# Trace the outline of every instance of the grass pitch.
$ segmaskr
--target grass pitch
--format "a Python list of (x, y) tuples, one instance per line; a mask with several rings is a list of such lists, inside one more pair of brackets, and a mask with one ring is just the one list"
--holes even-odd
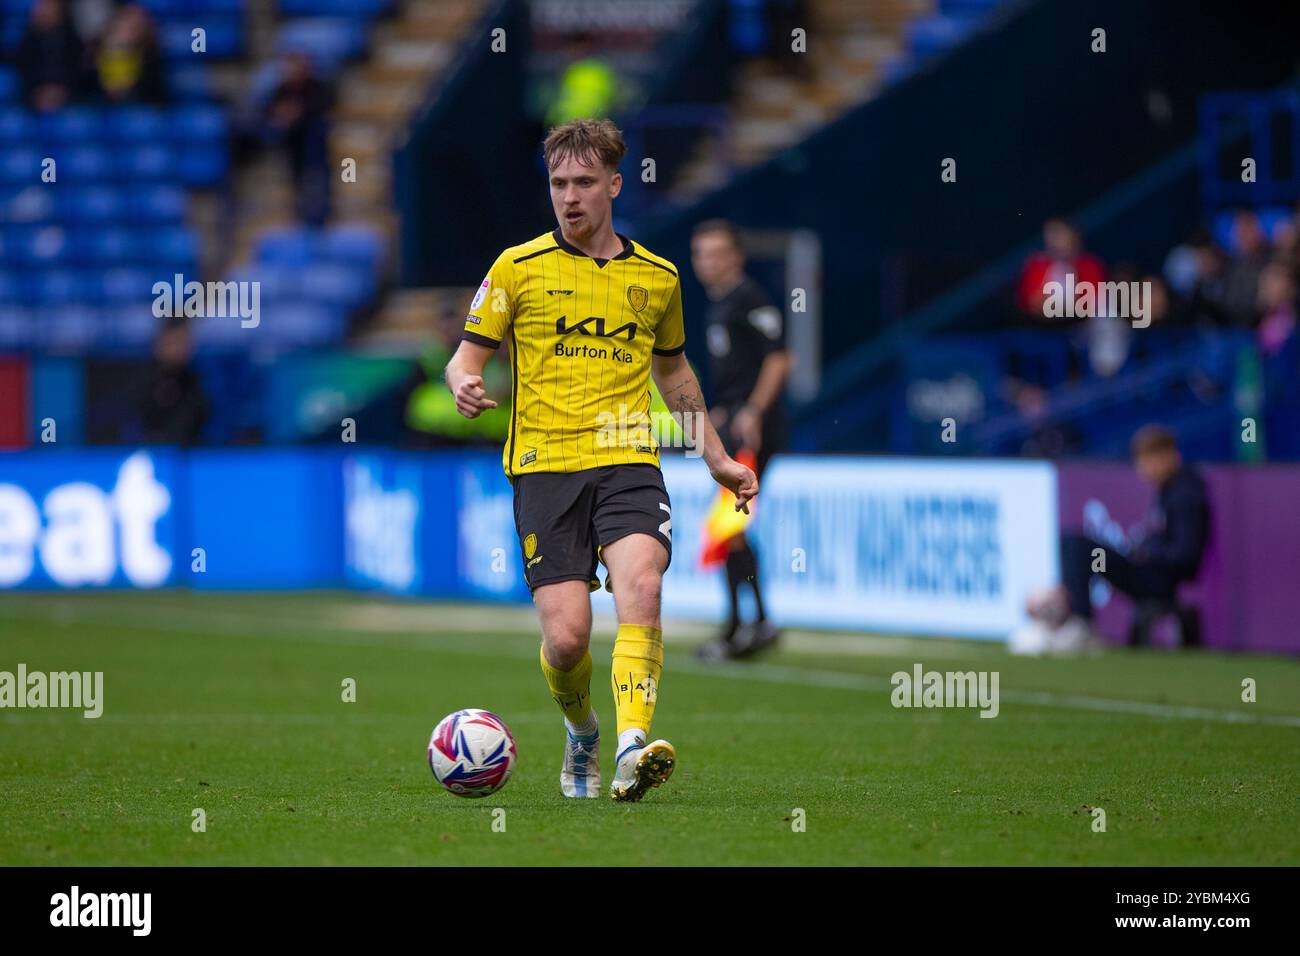
[[(750, 665), (700, 666), (672, 626), (654, 734), (674, 741), (680, 758), (674, 779), (636, 805), (564, 800), (557, 785), (563, 729), (537, 669), (537, 628), (528, 610), (387, 602), (336, 594), (256, 595), (87, 593), (0, 595), (0, 669), (104, 671), (105, 710), (97, 721), (68, 710), (0, 710), (0, 865), (589, 864), (809, 864), (1294, 865), (1300, 862), (1296, 806), (1300, 744), (1300, 663), (1284, 658), (1122, 651), (1077, 660), (1022, 660), (984, 642), (796, 634), (781, 651)], [(437, 788), (424, 760), (428, 735), (441, 715), (466, 706), (489, 708), (506, 719), (518, 741), (520, 763), (506, 789), (484, 800), (457, 799)], [(999, 671), (1002, 704), (997, 719), (980, 719), (976, 710), (894, 709), (888, 676), (920, 662), (929, 670)], [(606, 735), (602, 761), (607, 786), (613, 763), (613, 707), (608, 688), (609, 631), (594, 640), (594, 696)], [(1257, 703), (1240, 701), (1244, 678), (1257, 682)], [(341, 701), (344, 678), (356, 680), (356, 703)], [(1106, 832), (1094, 832), (1094, 806), (1105, 810)], [(197, 807), (206, 813), (206, 833), (191, 829)]]

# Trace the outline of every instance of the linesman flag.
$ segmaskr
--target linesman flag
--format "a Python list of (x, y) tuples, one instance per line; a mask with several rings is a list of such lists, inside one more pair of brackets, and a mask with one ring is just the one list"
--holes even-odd
[[(731, 539), (745, 532), (754, 516), (756, 499), (749, 501), (749, 514), (735, 509), (736, 496), (728, 489), (721, 487), (703, 525), (702, 542), (699, 565), (703, 569), (715, 567), (725, 561)], [(753, 470), (756, 466), (756, 456), (747, 448), (736, 454), (736, 460)]]

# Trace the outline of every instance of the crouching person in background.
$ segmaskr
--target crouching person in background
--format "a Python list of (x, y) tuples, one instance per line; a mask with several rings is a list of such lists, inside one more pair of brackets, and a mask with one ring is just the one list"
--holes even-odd
[(1209, 523), (1206, 487), (1198, 473), (1184, 462), (1173, 433), (1158, 426), (1146, 426), (1135, 434), (1131, 444), (1134, 467), (1141, 479), (1156, 491), (1148, 519), (1136, 534), (1127, 554), (1080, 534), (1063, 534), (1061, 542), (1061, 586), (1032, 596), (1029, 607), (1031, 623), (1011, 638), (1010, 650), (1022, 653), (1076, 652), (1097, 645), (1089, 587), (1092, 575), (1097, 573), (1136, 602), (1136, 617), (1130, 641), (1144, 643), (1149, 624), (1162, 613), (1178, 614), (1185, 646), (1200, 642), (1194, 610), (1178, 608), (1176, 593), (1179, 585), (1196, 577), (1206, 545)]

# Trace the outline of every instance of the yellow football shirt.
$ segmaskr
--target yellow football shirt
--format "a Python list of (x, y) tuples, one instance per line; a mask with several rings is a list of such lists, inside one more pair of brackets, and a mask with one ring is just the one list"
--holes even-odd
[(680, 282), (675, 266), (620, 234), (624, 249), (610, 260), (596, 260), (567, 243), (559, 229), (503, 251), (473, 297), (462, 338), (494, 349), (506, 340), (512, 365), (512, 416), (502, 460), (508, 477), (534, 472), (573, 472), (612, 464), (643, 463), (658, 465), (658, 448), (649, 422), (651, 354), (674, 355), (685, 349)]

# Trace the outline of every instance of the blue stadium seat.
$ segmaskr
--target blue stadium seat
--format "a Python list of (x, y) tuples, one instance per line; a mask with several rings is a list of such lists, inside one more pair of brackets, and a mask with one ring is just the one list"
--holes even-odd
[(195, 235), (183, 227), (172, 227), (148, 231), (147, 236), (154, 250), (149, 260), (159, 268), (186, 274), (187, 281), (194, 278), (198, 260), (198, 245)]
[(200, 7), (200, 0), (139, 0), (140, 4), (146, 8), (156, 19), (171, 16), (178, 16), (194, 12)]
[(37, 227), (10, 227), (5, 229), (3, 251), (6, 261), (22, 265), (54, 266), (61, 265), (73, 255), (73, 244), (67, 231), (59, 225), (45, 225)]
[(265, 330), (265, 336), (282, 348), (298, 348), (330, 345), (339, 342), (344, 336), (346, 323), (344, 311), (319, 304), (281, 302), (262, 309), (262, 324), (257, 331)]
[(318, 245), (316, 232), (308, 228), (295, 226), (275, 229), (261, 234), (256, 241), (255, 250), (255, 259), (261, 262), (298, 267), (307, 265), (313, 259)]
[(36, 324), (34, 315), (27, 309), (15, 306), (10, 306), (0, 303), (0, 348), (11, 348), (18, 349), (35, 347), (36, 343), (35, 328)]
[(41, 345), (47, 348), (72, 351), (84, 351), (93, 345), (99, 336), (101, 321), (100, 310), (88, 307), (73, 307), (45, 312), (41, 316), (37, 333)]
[(372, 17), (393, 8), (393, 0), (279, 0), (278, 6), (281, 16), (319, 16)]
[(96, 146), (83, 145), (63, 148), (54, 152), (59, 177), (62, 182), (86, 183), (107, 180), (113, 177), (117, 170), (112, 151)]
[(39, 122), (40, 133), (56, 146), (78, 146), (101, 139), (104, 124), (102, 112), (86, 107), (70, 107), (41, 115)]
[(133, 216), (140, 222), (178, 223), (183, 220), (188, 208), (188, 195), (184, 190), (173, 186), (160, 185), (139, 187), (129, 195), (128, 206)]
[(154, 182), (173, 178), (177, 173), (175, 157), (169, 147), (156, 143), (127, 149), (120, 151), (120, 174), (123, 178)]
[(80, 257), (86, 261), (97, 265), (112, 266), (131, 261), (148, 261), (151, 251), (149, 243), (137, 243), (136, 236), (132, 230), (116, 227), (89, 229), (80, 239)]
[(238, 318), (230, 317), (205, 317), (195, 320), (192, 326), (193, 339), (199, 348), (216, 347), (229, 347), (247, 349), (253, 342), (262, 340), (266, 337), (265, 328), (265, 317), (263, 313), (261, 324), (256, 328), (244, 328)]
[(31, 281), (32, 302), (37, 306), (60, 307), (75, 304), (90, 304), (97, 300), (97, 284), (89, 274), (73, 269), (60, 268), (40, 271), (34, 274)]
[(28, 292), (23, 274), (17, 271), (0, 271), (0, 306), (15, 306), (22, 305), (26, 300)]
[(136, 303), (153, 300), (152, 286), (156, 280), (154, 274), (147, 270), (137, 267), (115, 267), (103, 271), (99, 278), (98, 283), (103, 300), (109, 304)]
[(32, 183), (39, 182), (42, 156), (38, 150), (25, 146), (6, 146), (0, 150), (0, 182), (9, 182)]
[(363, 265), (359, 268), (338, 263), (322, 263), (309, 266), (302, 272), (302, 295), (309, 300), (342, 306), (349, 311), (365, 303), (374, 294), (374, 283), (371, 271)]
[[(1215, 242), (1223, 249), (1233, 254), (1240, 252), (1235, 243), (1232, 232), (1233, 222), (1236, 213), (1236, 209), (1223, 209), (1216, 214), (1212, 226), (1212, 235)], [(1292, 211), (1284, 207), (1263, 207), (1256, 210), (1262, 229), (1271, 242), (1274, 238), (1278, 227), (1292, 216)]]
[(377, 269), (384, 252), (384, 240), (378, 231), (368, 226), (360, 225), (340, 225), (329, 228), (324, 234), (320, 243), (320, 254), (331, 261), (354, 264), (363, 263), (370, 269)]
[(917, 18), (909, 24), (907, 32), (909, 47), (913, 55), (919, 59), (923, 59), (940, 54), (957, 45), (966, 37), (974, 25), (974, 21), (964, 18), (937, 16)]
[(984, 16), (1000, 6), (1001, 0), (940, 0), (937, 11), (945, 16), (963, 18), (974, 18)]
[(190, 187), (216, 186), (223, 181), (227, 173), (229, 165), (229, 155), (224, 143), (219, 145), (187, 145), (180, 150), (177, 171), (181, 182)]
[(206, 101), (214, 99), (218, 93), (210, 71), (203, 64), (186, 64), (171, 67), (168, 72), (168, 88), (172, 96), (178, 101)]
[(298, 300), (303, 293), (303, 271), (296, 267), (285, 267), (275, 263), (257, 262), (234, 269), (225, 281), (250, 282), (258, 282), (260, 289), (260, 302), (265, 303), (287, 299)]
[(129, 214), (120, 189), (106, 186), (74, 187), (66, 186), (59, 189), (59, 216), (64, 222), (74, 223), (78, 222), (100, 224), (117, 222)]
[(105, 310), (105, 315), (112, 342), (117, 347), (140, 351), (147, 350), (152, 344), (161, 321), (152, 314), (151, 300)]
[(37, 137), (38, 126), (34, 116), (23, 107), (16, 105), (0, 106), (0, 144), (7, 146), (14, 144), (23, 144)]
[(152, 143), (164, 138), (170, 134), (168, 118), (164, 112), (155, 108), (139, 106), (131, 106), (109, 112), (105, 125), (110, 135), (117, 143), (128, 146)]
[(169, 121), (173, 135), (185, 141), (208, 146), (224, 146), (228, 131), (226, 112), (218, 106), (202, 105), (187, 105), (173, 109)]
[(40, 184), (11, 187), (0, 192), (0, 220), (16, 223), (40, 223), (52, 220), (56, 217), (59, 209), (58, 197), (61, 191), (55, 184)]
[(882, 72), (882, 81), (885, 86), (892, 85), (901, 81), (914, 73), (916, 65), (912, 59), (905, 55), (893, 57), (885, 63)]
[(1292, 218), (1292, 211), (1284, 207), (1265, 207), (1258, 210), (1258, 214), (1262, 229), (1271, 242), (1275, 238), (1279, 227)]
[(277, 37), (276, 48), (278, 52), (296, 51), (310, 54), (323, 68), (328, 70), (342, 62), (359, 56), (365, 49), (368, 39), (368, 32), (366, 24), (346, 18), (331, 17), (294, 20), (283, 25)]
[(14, 69), (5, 66), (0, 68), (0, 103), (17, 102), (21, 96), (21, 91), (19, 77)]

